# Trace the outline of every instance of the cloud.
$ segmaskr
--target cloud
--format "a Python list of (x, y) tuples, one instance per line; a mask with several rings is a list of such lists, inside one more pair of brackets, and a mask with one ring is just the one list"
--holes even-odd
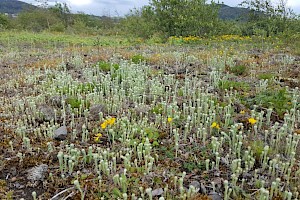
[(92, 5), (93, 3), (93, 1), (91, 0), (83, 0), (85, 1), (79, 0), (70, 0), (66, 1), (72, 6), (72, 5), (77, 6), (81, 6)]
[(287, 3), (288, 6), (295, 7), (300, 7), (300, 1), (298, 0), (289, 0)]

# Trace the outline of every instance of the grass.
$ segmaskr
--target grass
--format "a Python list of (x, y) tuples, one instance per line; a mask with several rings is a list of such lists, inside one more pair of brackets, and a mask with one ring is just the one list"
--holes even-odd
[[(276, 40), (264, 43), (264, 47), (269, 50), (253, 60), (252, 50), (260, 46), (254, 40), (228, 36), (206, 39), (189, 37), (173, 45), (144, 43), (140, 40), (138, 48), (134, 39), (131, 47), (128, 39), (117, 37), (92, 37), (64, 35), (45, 33), (38, 34), (26, 33), (14, 34), (8, 39), (9, 33), (3, 32), (0, 39), (8, 47), (0, 57), (2, 62), (0, 78), (0, 143), (1, 147), (0, 176), (0, 199), (26, 198), (31, 199), (34, 190), (40, 199), (50, 199), (56, 195), (60, 198), (87, 199), (133, 199), (136, 197), (146, 199), (205, 199), (212, 198), (211, 193), (217, 193), (223, 199), (280, 199), (290, 195), (295, 199), (300, 188), (299, 136), (299, 88), (288, 88), (273, 76), (275, 71), (290, 70), (297, 64), (297, 60), (283, 60), (276, 56), (269, 62), (270, 52), (276, 53)], [(48, 166), (47, 172), (39, 172), (43, 178), (36, 181), (31, 179), (27, 171), (34, 171), (41, 163)], [(68, 136), (61, 141), (55, 140), (53, 135), (60, 126), (66, 126)], [(290, 57), (298, 53), (289, 51), (279, 53)], [(192, 187), (192, 183), (202, 185), (199, 191)], [(47, 115), (47, 121), (37, 115), (42, 112)], [(235, 60), (246, 65), (231, 65)], [(31, 44), (29, 49), (22, 48), (24, 44)], [(226, 69), (226, 63), (233, 67)], [(260, 81), (271, 78), (273, 81)]]

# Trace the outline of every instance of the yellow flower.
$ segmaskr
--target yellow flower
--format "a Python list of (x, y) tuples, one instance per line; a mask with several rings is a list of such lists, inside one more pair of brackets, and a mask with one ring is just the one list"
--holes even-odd
[(104, 129), (107, 127), (107, 121), (105, 121), (101, 124), (101, 128)]
[(251, 125), (254, 125), (257, 121), (257, 120), (253, 118), (249, 118), (248, 121)]
[(168, 117), (167, 121), (170, 123), (174, 120), (172, 119), (174, 118)]
[(241, 109), (240, 114), (245, 114), (245, 112), (246, 111), (242, 110)]
[(112, 125), (115, 123), (116, 118), (111, 118), (107, 120), (107, 124)]
[(100, 137), (102, 137), (102, 134), (100, 133), (96, 134), (94, 137), (94, 141), (97, 142), (99, 141)]
[(116, 119), (117, 118), (110, 118), (106, 120), (101, 124), (101, 128), (104, 129), (109, 125), (113, 125), (115, 123)]
[(221, 129), (220, 128), (220, 127), (218, 123), (214, 122), (213, 122), (211, 126), (211, 128)]

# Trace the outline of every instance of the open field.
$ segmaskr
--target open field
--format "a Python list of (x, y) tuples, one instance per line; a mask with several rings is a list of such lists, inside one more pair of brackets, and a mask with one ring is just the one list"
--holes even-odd
[(172, 37), (165, 43), (158, 43), (154, 40), (128, 39), (120, 37), (92, 37), (42, 33), (38, 34), (3, 32), (0, 37), (0, 199), (182, 199), (260, 199), (299, 199), (300, 185), (300, 59), (299, 40), (287, 41), (278, 38), (244, 37), (227, 35), (208, 39), (193, 37), (180, 38)]

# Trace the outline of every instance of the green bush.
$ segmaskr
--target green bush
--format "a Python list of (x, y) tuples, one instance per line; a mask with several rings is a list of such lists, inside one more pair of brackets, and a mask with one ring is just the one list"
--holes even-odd
[(146, 59), (143, 55), (137, 54), (138, 55), (134, 55), (131, 59), (132, 62), (136, 64), (138, 64), (142, 62), (146, 61)]
[(247, 71), (247, 67), (243, 65), (236, 65), (238, 66), (234, 66), (230, 68), (230, 72), (236, 75), (237, 76), (245, 75)]
[(89, 108), (90, 106), (90, 102), (86, 100), (81, 100), (76, 97), (72, 96), (71, 96), (66, 99), (66, 103), (70, 105), (72, 109), (76, 108), (79, 109), (82, 104), (83, 108)]
[(114, 70), (118, 70), (120, 66), (118, 65), (120, 64), (115, 64), (103, 61), (101, 61), (97, 63), (97, 67), (98, 66), (100, 70), (107, 72), (109, 72), (111, 69), (112, 67)]
[(283, 118), (286, 111), (291, 109), (292, 107), (292, 97), (285, 88), (283, 88), (279, 90), (267, 90), (260, 93), (251, 98), (248, 97), (245, 101), (246, 105), (248, 106), (257, 105), (266, 108), (273, 108), (273, 109), (281, 119)]
[(250, 87), (249, 84), (248, 84), (244, 82), (238, 82), (227, 80), (226, 80), (219, 81), (219, 85), (218, 83), (219, 88), (223, 90), (227, 89), (228, 90), (232, 88), (232, 89), (240, 91), (248, 91)]
[(265, 79), (269, 80), (273, 78), (274, 76), (274, 74), (268, 73), (261, 73), (263, 74), (258, 74), (258, 79), (263, 80), (267, 80)]

